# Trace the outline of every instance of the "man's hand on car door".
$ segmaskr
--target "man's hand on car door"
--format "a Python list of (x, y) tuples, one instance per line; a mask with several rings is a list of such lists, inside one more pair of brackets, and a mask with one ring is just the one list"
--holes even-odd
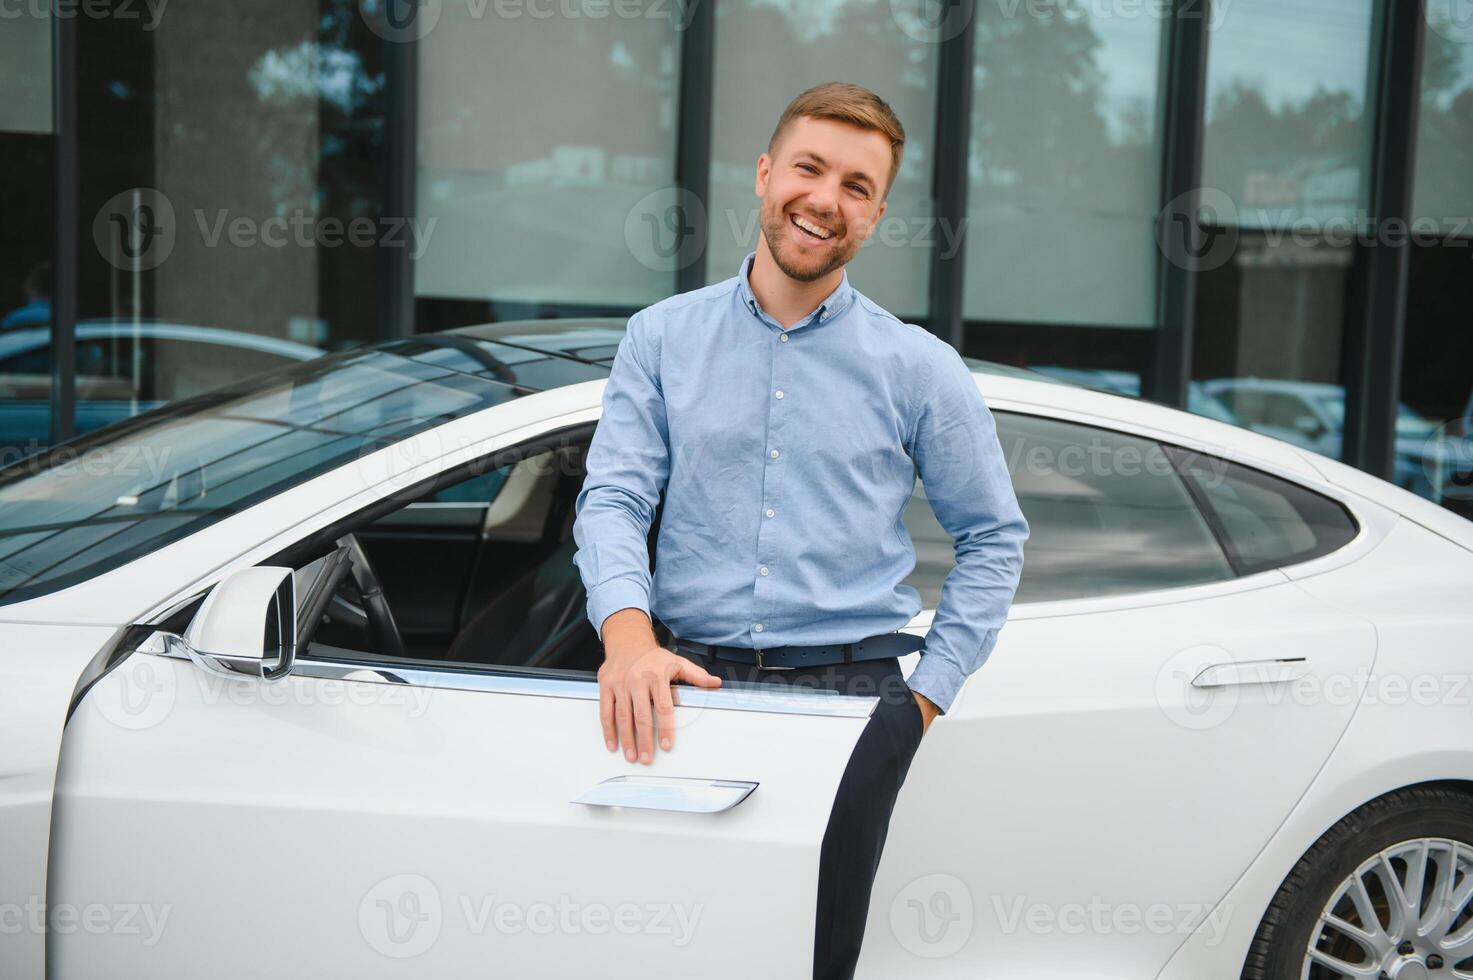
[(655, 640), (646, 615), (640, 610), (623, 609), (608, 617), (603, 629), (606, 657), (598, 672), (601, 723), (606, 746), (610, 752), (622, 745), (627, 760), (651, 764), (657, 731), (662, 750), (670, 751), (674, 744), (674, 697), (671, 686), (677, 679), (703, 688), (718, 688), (722, 681), (690, 660), (661, 647)]

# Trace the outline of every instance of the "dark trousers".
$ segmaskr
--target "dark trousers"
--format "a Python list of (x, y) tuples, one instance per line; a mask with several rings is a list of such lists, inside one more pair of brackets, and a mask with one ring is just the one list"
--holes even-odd
[(892, 809), (923, 734), (921, 711), (905, 683), (897, 658), (788, 670), (767, 670), (684, 652), (680, 653), (723, 680), (791, 685), (808, 689), (820, 687), (848, 694), (880, 698), (854, 748), (838, 787), (821, 849), (817, 899), (813, 973), (814, 980), (840, 980), (852, 977), (861, 949), (873, 884), (887, 835)]

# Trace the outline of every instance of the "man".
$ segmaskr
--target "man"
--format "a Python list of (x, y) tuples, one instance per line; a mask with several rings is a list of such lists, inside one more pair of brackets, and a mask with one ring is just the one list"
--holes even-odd
[[(645, 764), (674, 745), (673, 681), (717, 688), (723, 679), (782, 684), (814, 679), (836, 690), (881, 696), (841, 779), (821, 851), (814, 977), (850, 977), (858, 957), (872, 885), (893, 804), (922, 735), (991, 652), (1017, 587), (1028, 526), (1016, 502), (989, 411), (956, 350), (919, 327), (902, 323), (850, 286), (844, 269), (880, 219), (903, 154), (904, 130), (887, 103), (863, 87), (829, 82), (802, 93), (786, 108), (756, 169), (761, 239), (733, 279), (659, 302), (633, 316), (615, 357), (577, 506), (575, 562), (588, 591), (588, 614), (606, 649), (599, 675), (601, 720), (606, 747)], [(902, 584), (916, 556), (900, 517), (919, 473), (937, 519), (954, 537), (957, 563), (946, 579), (930, 633), (924, 640), (899, 632), (922, 607), (917, 591)], [(665, 497), (652, 579), (647, 539), (663, 491)], [(674, 632), (676, 653), (656, 643), (651, 611)], [(925, 647), (908, 681), (900, 673), (898, 655)]]

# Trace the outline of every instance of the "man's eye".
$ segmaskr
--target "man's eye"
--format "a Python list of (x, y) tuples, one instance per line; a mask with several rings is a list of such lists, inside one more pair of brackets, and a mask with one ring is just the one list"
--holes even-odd
[(803, 163), (798, 165), (800, 169), (804, 170), (811, 173), (818, 173), (817, 168), (810, 164)]
[(867, 189), (862, 185), (852, 183), (847, 186), (855, 192), (867, 197), (868, 195)]

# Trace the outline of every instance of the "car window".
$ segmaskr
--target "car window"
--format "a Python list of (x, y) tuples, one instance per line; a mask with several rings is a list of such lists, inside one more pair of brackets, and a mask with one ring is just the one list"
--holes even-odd
[(344, 351), (255, 376), (80, 437), (18, 465), (0, 468), (0, 606), (41, 595), (114, 568), (319, 475), (444, 422), (524, 395), (517, 366), (505, 364), (472, 341), (421, 337)]
[[(1024, 602), (1106, 596), (1224, 580), (1233, 577), (1233, 569), (1168, 456), (1155, 441), (1094, 427), (1014, 413), (996, 412), (997, 432), (1021, 509), (1030, 524), (1030, 536), (1024, 547), (1024, 566), (1015, 601)], [(953, 540), (937, 522), (919, 484), (903, 518), (917, 552), (917, 565), (907, 583), (918, 590), (927, 609), (938, 605), (943, 580), (954, 564)]]
[(1354, 520), (1340, 503), (1294, 483), (1248, 467), (1212, 457), (1174, 450), (1189, 478), (1198, 489), (1211, 518), (1217, 522), (1232, 561), (1240, 574), (1248, 574), (1310, 560), (1337, 550), (1355, 537), (1359, 530)]

